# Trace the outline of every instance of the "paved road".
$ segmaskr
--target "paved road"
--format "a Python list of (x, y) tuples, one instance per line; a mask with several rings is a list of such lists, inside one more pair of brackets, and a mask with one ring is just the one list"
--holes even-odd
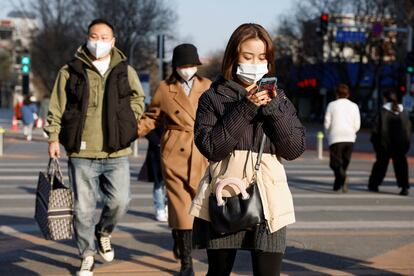
[[(333, 178), (332, 173), (328, 168), (328, 159), (318, 160), (314, 151), (308, 151), (298, 160), (286, 163), (286, 169), (294, 199), (297, 222), (288, 228), (288, 246), (283, 265), (283, 274), (288, 275), (414, 275), (414, 230), (414, 196), (403, 197), (398, 195), (399, 189), (395, 186), (392, 168), (388, 171), (385, 184), (381, 187), (381, 193), (375, 194), (366, 191), (366, 185), (373, 159), (372, 154), (355, 152), (349, 171), (350, 189), (348, 194), (338, 194), (331, 191)], [(5, 137), (5, 154), (0, 160), (0, 275), (72, 275), (76, 270), (79, 262), (73, 241), (55, 242), (43, 240), (33, 219), (36, 182), (38, 171), (44, 170), (47, 162), (46, 151), (47, 145), (38, 131), (33, 142), (29, 143), (23, 140), (21, 134), (12, 134)], [(132, 190), (132, 200), (130, 209), (113, 236), (116, 253), (116, 261), (105, 265), (98, 256), (95, 275), (173, 275), (180, 267), (171, 254), (171, 243), (170, 230), (165, 223), (159, 223), (153, 220), (151, 184), (135, 180), (144, 156), (146, 147), (145, 140), (140, 140), (139, 158), (131, 158)], [(239, 252), (234, 269), (234, 275), (251, 275), (249, 253)], [(196, 275), (205, 275), (207, 268), (205, 252), (201, 251), (194, 251)], [(414, 183), (414, 174), (411, 168), (411, 183)], [(67, 171), (66, 163), (62, 162), (65, 175)], [(412, 168), (414, 164), (412, 157), (410, 163)]]

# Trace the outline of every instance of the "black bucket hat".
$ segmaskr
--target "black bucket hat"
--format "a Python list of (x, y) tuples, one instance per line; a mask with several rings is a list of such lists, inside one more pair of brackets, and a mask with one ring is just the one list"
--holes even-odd
[(173, 51), (172, 64), (173, 67), (177, 67), (185, 65), (201, 65), (197, 51), (197, 48), (192, 44), (181, 44), (177, 46), (176, 46)]

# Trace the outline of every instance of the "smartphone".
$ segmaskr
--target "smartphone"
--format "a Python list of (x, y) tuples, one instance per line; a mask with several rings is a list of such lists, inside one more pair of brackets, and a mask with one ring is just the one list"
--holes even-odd
[(270, 91), (274, 90), (275, 87), (277, 83), (277, 78), (275, 77), (268, 77), (266, 78), (262, 78), (259, 83), (258, 86), (258, 92), (266, 90), (270, 92)]

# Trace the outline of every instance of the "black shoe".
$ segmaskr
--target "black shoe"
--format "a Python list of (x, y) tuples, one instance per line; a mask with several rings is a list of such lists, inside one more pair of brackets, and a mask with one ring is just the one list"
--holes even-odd
[(95, 234), (98, 244), (98, 251), (101, 256), (106, 262), (110, 262), (113, 261), (114, 257), (114, 251), (111, 245), (111, 236), (105, 236), (101, 235), (97, 232), (95, 232)]
[(379, 191), (378, 187), (368, 186), (368, 190), (372, 192), (379, 192)]
[(402, 188), (399, 194), (400, 195), (404, 196), (408, 196), (409, 194), (409, 192), (407, 188)]

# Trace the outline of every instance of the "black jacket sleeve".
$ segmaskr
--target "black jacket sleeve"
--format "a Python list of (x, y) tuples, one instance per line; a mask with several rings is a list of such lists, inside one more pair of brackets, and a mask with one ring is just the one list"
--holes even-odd
[(195, 144), (203, 155), (208, 159), (212, 161), (219, 161), (225, 159), (236, 146), (245, 132), (246, 126), (248, 126), (256, 115), (259, 109), (252, 103), (245, 98), (228, 104), (234, 105), (234, 107), (225, 109), (228, 110), (222, 115), (218, 117), (215, 110), (213, 108), (214, 105), (212, 97), (208, 97), (208, 93), (206, 91), (199, 101), (195, 125)]
[(263, 107), (262, 112), (264, 119), (264, 131), (277, 150), (277, 155), (287, 160), (292, 160), (300, 156), (305, 151), (305, 129), (297, 117), (295, 108), (288, 98), (285, 95), (283, 91), (279, 91), (278, 94), (267, 106)]

